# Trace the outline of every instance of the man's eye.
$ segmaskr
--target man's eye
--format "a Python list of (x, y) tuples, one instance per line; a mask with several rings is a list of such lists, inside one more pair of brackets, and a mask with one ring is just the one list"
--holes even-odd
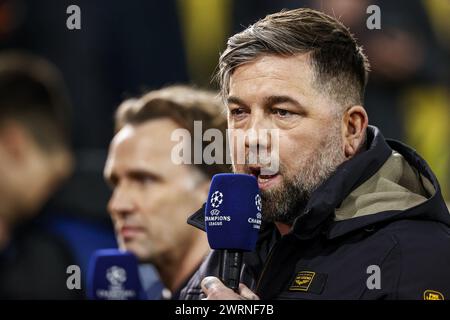
[(117, 185), (118, 185), (119, 181), (120, 180), (115, 177), (111, 177), (113, 178), (106, 179), (106, 183), (108, 187), (112, 190), (114, 190)]
[(244, 113), (244, 110), (241, 108), (238, 108), (231, 110), (231, 114), (234, 115), (239, 115)]
[(150, 174), (146, 174), (136, 173), (134, 174), (132, 174), (131, 179), (133, 179), (133, 181), (143, 186), (147, 186), (157, 182), (158, 178)]
[(138, 179), (139, 183), (144, 184), (151, 184), (155, 182), (155, 179), (153, 177), (149, 176), (143, 176)]
[(238, 108), (230, 110), (231, 117), (238, 120), (243, 118), (247, 112), (246, 111), (244, 108)]
[(291, 115), (294, 114), (289, 111), (284, 109), (273, 109), (271, 113), (281, 117), (286, 117)]

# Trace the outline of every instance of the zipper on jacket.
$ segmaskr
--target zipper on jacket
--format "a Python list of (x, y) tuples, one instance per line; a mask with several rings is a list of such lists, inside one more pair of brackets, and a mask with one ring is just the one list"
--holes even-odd
[(258, 292), (260, 288), (261, 282), (263, 278), (274, 253), (276, 249), (281, 241), (281, 239), (279, 239), (272, 247), (267, 258), (260, 276), (257, 282), (257, 284), (255, 290), (257, 292)]

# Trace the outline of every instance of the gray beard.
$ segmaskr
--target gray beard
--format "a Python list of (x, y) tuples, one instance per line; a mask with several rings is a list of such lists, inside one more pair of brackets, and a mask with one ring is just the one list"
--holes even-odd
[(281, 185), (275, 188), (265, 191), (261, 191), (262, 205), (262, 212), (264, 221), (273, 222), (279, 222), (292, 225), (295, 220), (304, 210), (309, 200), (312, 193), (327, 179), (334, 173), (337, 167), (346, 160), (345, 156), (343, 152), (342, 141), (339, 128), (334, 128), (328, 136), (324, 137), (320, 145), (301, 167), (300, 171), (292, 177), (285, 175), (286, 171), (281, 162), (279, 172), (283, 177), (283, 181)]

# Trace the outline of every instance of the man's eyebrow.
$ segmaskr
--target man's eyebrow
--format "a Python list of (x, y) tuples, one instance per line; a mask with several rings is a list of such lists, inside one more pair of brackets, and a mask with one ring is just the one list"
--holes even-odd
[[(269, 96), (264, 98), (263, 101), (263, 105), (264, 109), (267, 109), (275, 105), (283, 103), (289, 103), (293, 105), (295, 107), (301, 112), (305, 112), (306, 113), (305, 107), (296, 100), (289, 96), (283, 95), (277, 96), (273, 95), (275, 96)], [(234, 104), (245, 107), (248, 107), (246, 103), (241, 99), (235, 96), (229, 96), (227, 99), (227, 104)]]
[(159, 175), (155, 173), (145, 169), (132, 169), (127, 172), (127, 176), (131, 178), (131, 179), (140, 180), (144, 179), (145, 178), (150, 178), (156, 181), (161, 181), (162, 179), (163, 178)]
[(241, 99), (235, 96), (229, 96), (227, 99), (227, 104), (235, 104), (240, 106), (247, 107), (247, 104)]
[(271, 96), (264, 98), (263, 104), (264, 108), (269, 108), (272, 106), (279, 104), (285, 103), (289, 103), (293, 105), (297, 108), (301, 110), (304, 110), (304, 108), (299, 102), (292, 98), (288, 96), (283, 95), (281, 96)]

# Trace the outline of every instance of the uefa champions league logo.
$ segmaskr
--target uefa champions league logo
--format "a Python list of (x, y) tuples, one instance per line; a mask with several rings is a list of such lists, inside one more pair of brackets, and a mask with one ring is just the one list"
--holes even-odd
[(260, 195), (258, 193), (255, 197), (254, 202), (257, 210), (256, 217), (257, 218), (251, 218), (253, 217), (248, 218), (248, 223), (252, 225), (254, 229), (260, 229), (261, 223), (262, 213), (261, 215), (262, 205), (262, 200)]
[(133, 289), (128, 289), (124, 286), (126, 286), (127, 277), (127, 273), (125, 269), (118, 266), (112, 266), (106, 270), (106, 276), (105, 276), (109, 283), (108, 288), (104, 289), (97, 289), (96, 294), (98, 298), (109, 300), (127, 300), (131, 298), (135, 298), (138, 293)]
[(222, 193), (220, 191), (216, 191), (212, 194), (210, 202), (212, 207), (214, 208), (218, 208), (222, 203), (224, 198)]
[(127, 279), (126, 270), (117, 266), (113, 266), (109, 268), (108, 268), (106, 273), (106, 277), (109, 282), (112, 286), (121, 286)]
[(210, 198), (210, 202), (212, 209), (209, 211), (210, 215), (206, 215), (205, 217), (205, 221), (210, 227), (213, 226), (222, 226), (224, 222), (225, 223), (231, 221), (231, 216), (227, 215), (220, 215), (222, 212), (218, 209), (224, 201), (224, 197), (223, 193), (217, 190), (213, 193), (212, 194)]

